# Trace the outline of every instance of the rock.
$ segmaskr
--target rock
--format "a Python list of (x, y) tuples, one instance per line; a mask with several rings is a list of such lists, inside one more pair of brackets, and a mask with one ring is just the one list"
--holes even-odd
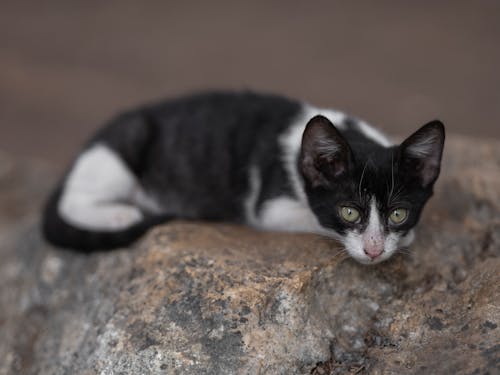
[(410, 251), (376, 267), (362, 266), (347, 258), (336, 242), (313, 235), (258, 232), (248, 228), (225, 224), (175, 222), (156, 228), (132, 248), (86, 256), (54, 248), (42, 241), (38, 232), (40, 203), (55, 175), (45, 166), (11, 162), (13, 166), (0, 175), (0, 249), (2, 260), (0, 267), (0, 374), (271, 374), (341, 374), (349, 372), (361, 374), (492, 374), (500, 371), (500, 143), (493, 141), (482, 141), (453, 137), (447, 143), (443, 171), (433, 200), (426, 208), (416, 243)]

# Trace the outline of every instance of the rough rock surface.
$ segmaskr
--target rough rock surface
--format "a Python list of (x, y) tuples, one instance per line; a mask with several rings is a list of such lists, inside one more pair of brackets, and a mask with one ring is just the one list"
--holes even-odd
[(38, 232), (38, 209), (55, 176), (46, 166), (12, 162), (0, 154), (0, 374), (271, 374), (340, 374), (348, 372), (363, 374), (500, 374), (500, 183), (500, 142), (477, 141), (455, 137), (448, 140), (443, 171), (432, 203), (427, 206), (416, 242), (411, 251), (376, 267), (366, 267), (347, 259), (335, 242), (312, 235), (265, 233), (231, 225), (176, 222), (157, 228), (131, 249), (85, 256), (53, 248), (42, 241)]

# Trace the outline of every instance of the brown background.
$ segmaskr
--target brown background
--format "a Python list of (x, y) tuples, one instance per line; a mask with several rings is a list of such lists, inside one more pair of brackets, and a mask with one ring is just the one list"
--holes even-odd
[(0, 17), (0, 149), (19, 155), (66, 163), (81, 142), (99, 125), (119, 110), (160, 98), (207, 88), (248, 88), (275, 92), (304, 99), (317, 105), (338, 108), (359, 116), (391, 133), (406, 134), (430, 119), (439, 118), (446, 123), (449, 131), (483, 137), (500, 137), (500, 1), (381, 1), (373, 2), (293, 1), (253, 2), (217, 1), (191, 2), (83, 1), (76, 3), (59, 1), (48, 4), (34, 2), (2, 2)]

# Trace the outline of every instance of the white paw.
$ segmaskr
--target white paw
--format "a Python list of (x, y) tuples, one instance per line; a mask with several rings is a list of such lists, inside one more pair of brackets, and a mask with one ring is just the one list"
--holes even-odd
[(109, 225), (111, 229), (124, 229), (140, 222), (143, 218), (141, 211), (135, 207), (131, 206), (121, 205), (117, 207), (109, 207), (109, 211), (110, 221)]
[(77, 204), (71, 204), (63, 205), (60, 209), (61, 216), (68, 222), (76, 227), (88, 230), (101, 231), (111, 231), (122, 230), (140, 222), (143, 218), (141, 211), (135, 206), (125, 204), (107, 203), (109, 204), (87, 202), (83, 200)]

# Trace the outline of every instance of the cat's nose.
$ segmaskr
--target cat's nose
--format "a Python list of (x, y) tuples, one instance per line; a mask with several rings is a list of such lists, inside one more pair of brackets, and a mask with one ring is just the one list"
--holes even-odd
[(375, 246), (365, 246), (364, 249), (365, 254), (369, 256), (372, 260), (376, 258), (382, 254), (384, 250), (383, 247)]

